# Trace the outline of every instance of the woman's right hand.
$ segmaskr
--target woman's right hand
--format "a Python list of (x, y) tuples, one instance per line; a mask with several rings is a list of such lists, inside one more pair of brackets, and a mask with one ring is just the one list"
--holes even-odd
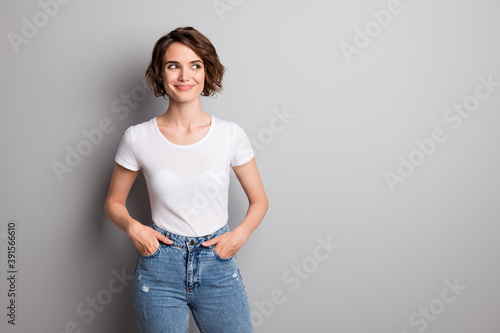
[(137, 223), (135, 223), (127, 230), (127, 234), (129, 238), (133, 241), (134, 245), (141, 254), (146, 256), (151, 255), (158, 249), (160, 245), (160, 241), (168, 245), (172, 244), (174, 242), (168, 238), (157, 231), (148, 226), (146, 226), (137, 221)]

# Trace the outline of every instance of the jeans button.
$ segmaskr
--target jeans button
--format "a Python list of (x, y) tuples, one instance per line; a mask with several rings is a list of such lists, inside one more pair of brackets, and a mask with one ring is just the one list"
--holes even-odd
[(195, 244), (195, 243), (192, 239), (189, 244), (191, 245), (191, 246)]

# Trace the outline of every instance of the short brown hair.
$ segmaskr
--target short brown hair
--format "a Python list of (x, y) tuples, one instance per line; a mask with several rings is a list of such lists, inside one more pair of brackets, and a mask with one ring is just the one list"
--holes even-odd
[(155, 45), (152, 54), (152, 58), (146, 70), (145, 77), (148, 85), (157, 97), (162, 96), (166, 98), (168, 95), (165, 89), (162, 81), (163, 61), (165, 53), (170, 45), (175, 42), (179, 42), (191, 48), (202, 60), (204, 64), (205, 76), (204, 88), (201, 95), (205, 96), (209, 96), (222, 92), (222, 80), (226, 69), (220, 62), (215, 48), (207, 37), (192, 27), (179, 27), (160, 38)]

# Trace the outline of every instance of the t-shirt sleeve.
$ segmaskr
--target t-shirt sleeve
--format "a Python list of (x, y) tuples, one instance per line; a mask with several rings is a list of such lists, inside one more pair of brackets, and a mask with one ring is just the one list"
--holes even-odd
[(122, 166), (130, 170), (135, 171), (141, 170), (137, 161), (133, 144), (133, 140), (130, 126), (125, 132), (123, 136), (119, 146), (115, 157), (115, 161)]
[(243, 165), (249, 161), (254, 157), (254, 152), (249, 139), (247, 135), (243, 129), (239, 125), (234, 123), (233, 130), (233, 136), (234, 140), (233, 145), (233, 152), (231, 162), (231, 167)]

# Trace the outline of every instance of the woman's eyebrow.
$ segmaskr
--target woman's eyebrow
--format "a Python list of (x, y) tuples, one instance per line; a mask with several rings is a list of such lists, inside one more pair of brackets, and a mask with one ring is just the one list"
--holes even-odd
[[(170, 60), (165, 63), (166, 64), (179, 64), (179, 62), (178, 61)], [(194, 60), (189, 63), (204, 63), (200, 60)]]

